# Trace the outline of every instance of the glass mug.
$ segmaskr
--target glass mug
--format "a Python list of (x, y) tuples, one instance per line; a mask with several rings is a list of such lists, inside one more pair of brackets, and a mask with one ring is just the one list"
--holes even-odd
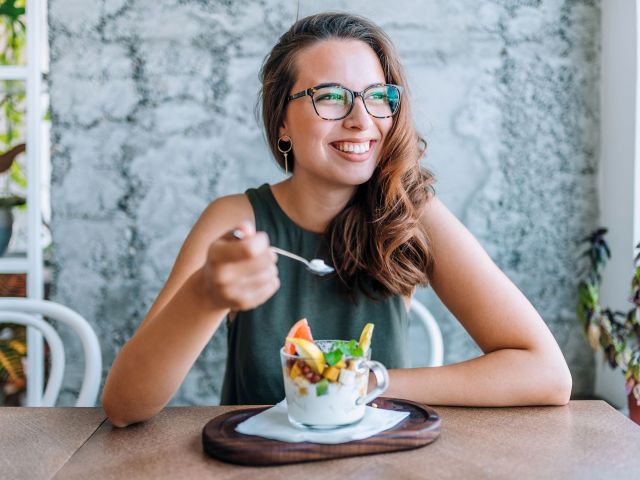
[[(342, 361), (332, 368), (325, 365), (324, 376), (314, 372), (311, 366), (312, 360), (289, 354), (282, 346), (280, 353), (289, 420), (292, 425), (299, 428), (328, 429), (343, 427), (357, 423), (364, 417), (366, 404), (380, 395), (388, 388), (389, 380), (387, 369), (380, 362), (370, 360), (371, 352), (370, 347), (364, 357), (352, 357), (343, 355)], [(335, 340), (317, 340), (313, 342), (325, 353), (330, 351)], [(367, 396), (369, 370), (373, 371), (376, 379), (376, 387)]]

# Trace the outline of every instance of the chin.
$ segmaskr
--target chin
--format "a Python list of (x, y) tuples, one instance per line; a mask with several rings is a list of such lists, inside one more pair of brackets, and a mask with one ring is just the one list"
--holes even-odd
[(351, 186), (358, 186), (363, 184), (369, 181), (373, 174), (373, 170), (369, 169), (365, 172), (357, 172), (359, 173), (352, 172), (346, 175), (341, 175), (340, 180), (344, 183)]
[(316, 170), (315, 174), (324, 179), (324, 181), (342, 186), (347, 186), (356, 187), (369, 181), (373, 174), (377, 165), (377, 159), (371, 158), (368, 162), (356, 163), (345, 162), (341, 158), (336, 161), (327, 162), (326, 166), (331, 168), (326, 168), (322, 171)]

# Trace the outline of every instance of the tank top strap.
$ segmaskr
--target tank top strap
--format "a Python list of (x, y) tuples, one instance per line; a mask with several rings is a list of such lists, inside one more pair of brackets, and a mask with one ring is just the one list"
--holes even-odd
[(295, 223), (283, 210), (276, 199), (269, 184), (266, 183), (257, 188), (251, 188), (245, 191), (254, 211), (256, 226), (256, 230), (267, 232), (271, 244), (281, 248), (291, 250), (303, 256), (307, 255), (311, 258), (321, 253), (322, 235), (304, 229)]
[(257, 188), (250, 188), (245, 191), (254, 211), (256, 226), (256, 231), (266, 231), (272, 234), (274, 230), (283, 230), (287, 228), (288, 219), (284, 214), (274, 197), (269, 184), (266, 183)]

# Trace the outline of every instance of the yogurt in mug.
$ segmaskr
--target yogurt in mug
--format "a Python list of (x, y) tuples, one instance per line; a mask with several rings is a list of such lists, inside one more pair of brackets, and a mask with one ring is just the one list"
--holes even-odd
[[(339, 362), (332, 365), (325, 363), (320, 373), (318, 361), (298, 355), (291, 355), (282, 348), (280, 352), (283, 371), (284, 385), (287, 402), (289, 420), (295, 427), (325, 429), (351, 425), (361, 420), (364, 416), (366, 404), (385, 391), (388, 385), (388, 373), (380, 362), (370, 361), (370, 349), (361, 357), (343, 356)], [(325, 354), (332, 350), (335, 340), (318, 340), (313, 343)], [(379, 384), (376, 389), (367, 395), (368, 380), (370, 368), (374, 371)]]

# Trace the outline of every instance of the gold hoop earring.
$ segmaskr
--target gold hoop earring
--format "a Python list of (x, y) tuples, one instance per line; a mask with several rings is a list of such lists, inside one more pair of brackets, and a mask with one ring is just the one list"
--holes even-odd
[[(280, 152), (284, 155), (285, 174), (288, 174), (288, 162), (287, 158), (288, 154), (292, 149), (292, 142), (289, 136), (285, 134), (279, 137), (277, 143), (277, 147)], [(288, 148), (281, 148), (281, 142), (288, 143)]]

